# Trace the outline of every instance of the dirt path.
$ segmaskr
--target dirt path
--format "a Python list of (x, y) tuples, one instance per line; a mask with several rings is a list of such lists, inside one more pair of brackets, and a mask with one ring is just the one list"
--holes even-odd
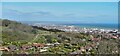
[(33, 41), (37, 39), (39, 35), (40, 34), (37, 34), (34, 39)]
[(37, 34), (33, 40), (33, 41), (37, 39), (39, 35), (51, 35), (49, 34)]

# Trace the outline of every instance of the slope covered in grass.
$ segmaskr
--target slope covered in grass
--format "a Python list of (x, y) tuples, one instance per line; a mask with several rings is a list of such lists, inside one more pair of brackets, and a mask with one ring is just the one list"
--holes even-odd
[(23, 23), (19, 23), (15, 21), (5, 20), (0, 21), (2, 22), (2, 26), (1, 24), (2, 28), (2, 40), (6, 42), (14, 41), (18, 41), (19, 39), (19, 41), (24, 40), (26, 41), (31, 40), (33, 39), (37, 32), (37, 30), (28, 25), (22, 24)]

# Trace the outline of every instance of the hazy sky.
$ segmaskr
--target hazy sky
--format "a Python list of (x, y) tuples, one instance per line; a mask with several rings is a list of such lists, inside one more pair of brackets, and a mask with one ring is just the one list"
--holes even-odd
[(120, 0), (2, 0), (2, 2), (116, 2), (120, 1)]
[(59, 21), (76, 22), (93, 23), (117, 23), (118, 19), (118, 3), (116, 2), (6, 2), (2, 3), (2, 10), (3, 8), (2, 14), (2, 18), (5, 18), (13, 20), (26, 21)]

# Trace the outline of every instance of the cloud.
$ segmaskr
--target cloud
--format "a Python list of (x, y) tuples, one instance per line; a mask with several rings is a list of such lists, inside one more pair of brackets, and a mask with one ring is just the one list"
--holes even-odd
[(38, 11), (40, 12), (36, 12), (26, 13), (33, 16), (41, 17), (42, 18), (47, 17), (51, 17), (56, 16), (49, 12)]
[(68, 14), (63, 15), (65, 16), (74, 16), (76, 14), (70, 13)]
[(19, 20), (24, 21), (22, 20), (27, 21), (53, 21), (51, 20), (55, 21), (58, 20), (56, 21), (63, 20), (67, 20), (65, 21), (69, 20), (67, 21), (74, 19), (72, 18), (76, 18), (76, 14), (72, 13), (68, 13), (60, 15), (58, 14), (54, 14), (50, 12), (41, 11), (35, 12), (31, 12), (25, 13), (15, 10), (10, 9), (7, 9), (3, 10), (3, 11), (2, 15), (3, 13), (3, 18), (6, 18), (12, 20)]
[(13, 20), (23, 20), (21, 21), (25, 20), (29, 20), (27, 21), (32, 20), (36, 20), (40, 19), (43, 20), (40, 18), (51, 18), (56, 16), (52, 14), (53, 13), (41, 11), (37, 12), (33, 12), (25, 13), (15, 10), (9, 9), (5, 9), (4, 11), (3, 9), (2, 15), (3, 13), (3, 18), (5, 18)]
[(23, 12), (20, 12), (16, 10), (7, 9), (3, 9), (2, 12), (2, 18), (5, 18), (13, 20), (18, 19), (22, 13)]

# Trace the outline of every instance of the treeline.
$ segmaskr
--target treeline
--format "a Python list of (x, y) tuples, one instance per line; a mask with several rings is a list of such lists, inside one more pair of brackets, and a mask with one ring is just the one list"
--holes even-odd
[(36, 29), (48, 31), (53, 32), (66, 32), (61, 30), (55, 29), (48, 29), (41, 27), (35, 26), (31, 26)]

